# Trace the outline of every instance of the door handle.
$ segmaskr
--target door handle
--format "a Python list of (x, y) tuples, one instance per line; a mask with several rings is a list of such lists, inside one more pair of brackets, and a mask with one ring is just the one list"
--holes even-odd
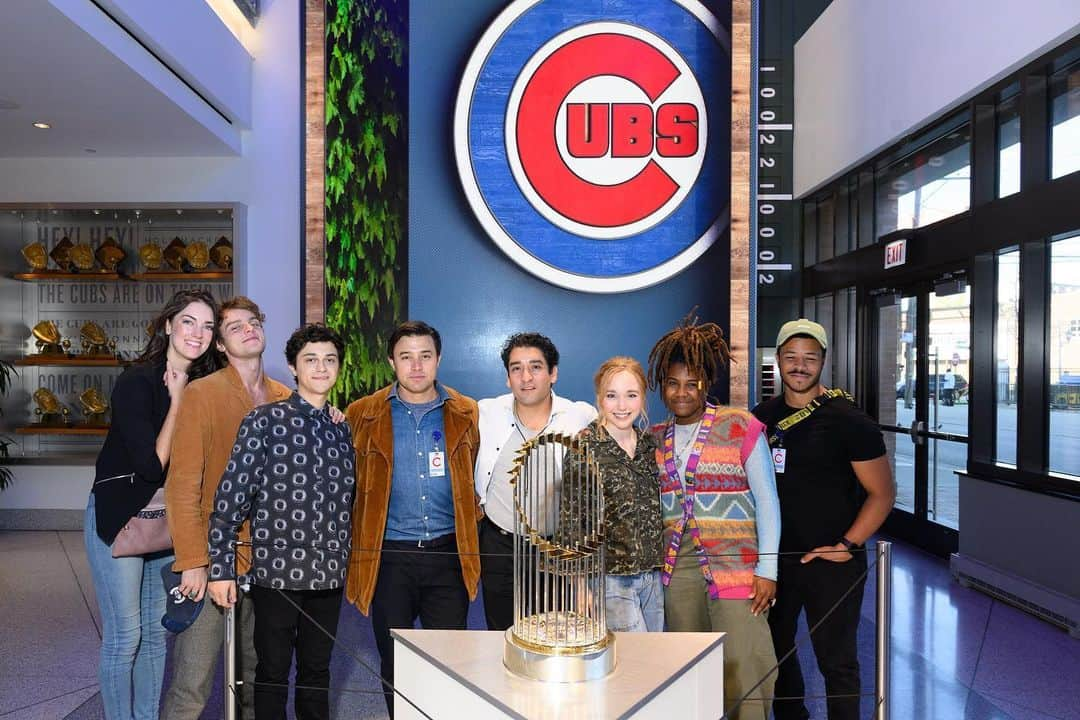
[(909, 433), (914, 444), (919, 445), (924, 445), (926, 441), (925, 432), (926, 434), (927, 428), (925, 421), (914, 420), (910, 427)]

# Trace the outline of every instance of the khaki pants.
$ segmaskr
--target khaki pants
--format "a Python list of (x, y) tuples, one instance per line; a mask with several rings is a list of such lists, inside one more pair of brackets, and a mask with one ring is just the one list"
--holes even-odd
[[(225, 624), (225, 611), (212, 603), (207, 594), (202, 610), (192, 625), (176, 636), (172, 651), (172, 676), (166, 694), (161, 716), (162, 720), (198, 720), (202, 713), (213, 689), (215, 673), (223, 656)], [(242, 592), (238, 591), (238, 602), (235, 612), (237, 630), (236, 647), (237, 652), (236, 673), (238, 678), (243, 680), (240, 717), (246, 720), (254, 717), (253, 698), (256, 658), (253, 639), (254, 635), (253, 602)], [(225, 688), (224, 702), (233, 702), (235, 697), (229, 688)]]
[[(750, 611), (751, 600), (714, 600), (710, 598), (697, 557), (681, 549), (669, 586), (665, 588), (665, 617), (668, 632), (726, 632), (723, 644), (724, 666), (724, 710), (730, 712), (730, 720), (768, 720), (776, 675), (774, 670), (737, 709), (731, 710), (734, 704), (775, 667), (776, 660), (766, 612), (754, 617)], [(693, 547), (688, 541), (684, 547)]]

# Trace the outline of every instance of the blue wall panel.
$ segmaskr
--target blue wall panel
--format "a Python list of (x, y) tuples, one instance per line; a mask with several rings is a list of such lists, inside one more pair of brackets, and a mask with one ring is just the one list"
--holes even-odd
[[(454, 158), (452, 130), (453, 111), (461, 74), (475, 43), (505, 4), (497, 0), (414, 0), (409, 7), (409, 316), (432, 323), (442, 334), (444, 345), (440, 377), (443, 382), (477, 398), (506, 392), (505, 375), (498, 353), (504, 339), (512, 332), (534, 330), (552, 337), (562, 354), (557, 392), (571, 398), (593, 400), (592, 374), (602, 361), (613, 354), (631, 354), (644, 364), (652, 344), (696, 304), (703, 320), (715, 321), (727, 329), (729, 312), (729, 237), (726, 229), (708, 251), (686, 271), (657, 286), (635, 292), (610, 295), (585, 294), (553, 286), (527, 273), (499, 251), (477, 222), (461, 190)], [(730, 5), (707, 3), (725, 26), (730, 27)], [(649, 406), (654, 419), (665, 415), (662, 406), (652, 398)], [(728, 134), (730, 128), (713, 126), (710, 133)]]

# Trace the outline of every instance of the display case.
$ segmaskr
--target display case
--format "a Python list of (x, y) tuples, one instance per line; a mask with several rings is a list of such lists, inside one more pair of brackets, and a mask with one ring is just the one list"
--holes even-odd
[(18, 372), (8, 393), (0, 399), (0, 434), (8, 444), (8, 455), (16, 462), (48, 461), (93, 462), (109, 427), (111, 390), (118, 376), (146, 345), (148, 324), (172, 294), (181, 289), (203, 288), (220, 300), (233, 294), (233, 212), (226, 207), (153, 209), (7, 208), (0, 213), (0, 356)]

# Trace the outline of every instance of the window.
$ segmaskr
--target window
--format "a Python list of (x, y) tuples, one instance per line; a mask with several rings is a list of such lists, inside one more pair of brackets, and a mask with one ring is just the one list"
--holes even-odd
[(997, 197), (1005, 197), (1020, 191), (1021, 153), (1019, 102), (1019, 82), (1015, 82), (1003, 91), (997, 107), (997, 136), (998, 158)]
[(876, 179), (876, 212), (878, 237), (900, 229), (921, 227), (968, 210), (970, 206), (971, 186), (970, 159), (970, 125), (965, 123), (926, 145), (916, 149), (895, 162), (879, 167)]
[(997, 258), (997, 280), (995, 341), (995, 396), (996, 418), (995, 459), (997, 463), (1016, 466), (1017, 436), (1017, 388), (1019, 365), (1019, 332), (1020, 254), (1017, 248), (1002, 251)]
[(815, 200), (811, 199), (804, 202), (802, 206), (803, 212), (802, 234), (803, 238), (803, 259), (804, 267), (809, 267), (817, 262), (816, 254), (817, 244), (817, 204)]
[(1051, 244), (1050, 341), (1049, 467), (1052, 472), (1080, 476), (1080, 335), (1073, 331), (1080, 323), (1080, 233), (1058, 237)]
[(818, 226), (818, 244), (817, 261), (821, 262), (831, 259), (834, 255), (834, 240), (836, 208), (835, 207), (834, 196), (830, 194), (819, 201), (817, 206)]
[(1056, 178), (1080, 170), (1080, 60), (1052, 75), (1050, 79), (1051, 117), (1052, 128), (1051, 141), (1051, 177)]

